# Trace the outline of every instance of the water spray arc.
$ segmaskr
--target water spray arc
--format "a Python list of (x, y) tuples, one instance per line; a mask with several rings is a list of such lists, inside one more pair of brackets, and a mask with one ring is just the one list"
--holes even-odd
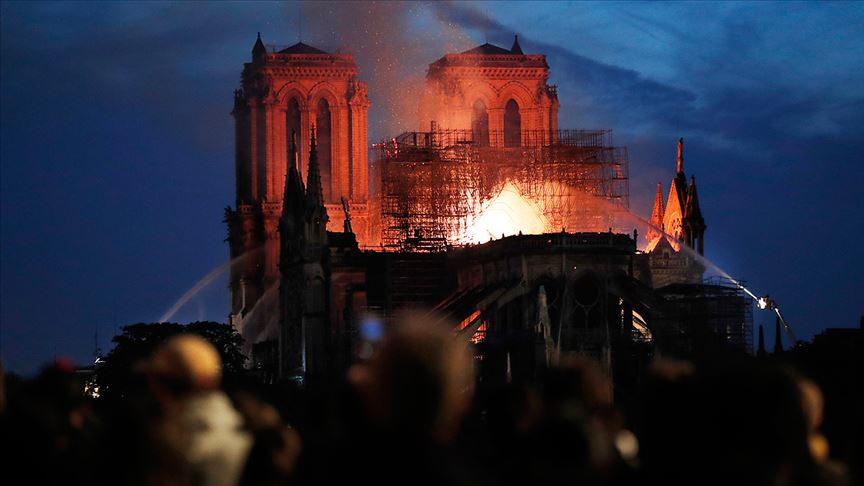
[(770, 309), (777, 315), (784, 327), (784, 329), (793, 345), (797, 344), (798, 341), (776, 302), (767, 295), (759, 297), (739, 281), (708, 259), (691, 248), (682, 241), (667, 233), (663, 228), (659, 228), (650, 222), (631, 211), (627, 210), (624, 214), (636, 220), (654, 230), (671, 241), (675, 242), (691, 256), (695, 258), (702, 264), (718, 273), (731, 282), (749, 296), (757, 305), (760, 310)]
[(157, 322), (163, 323), (168, 321), (173, 318), (175, 314), (201, 291), (235, 265), (240, 263), (246, 258), (252, 254), (262, 250), (258, 249), (243, 254), (217, 267), (208, 273), (189, 289), (160, 317)]
[[(600, 205), (605, 206), (616, 214), (621, 215), (654, 230), (663, 237), (667, 238), (670, 242), (674, 242), (682, 249), (706, 267), (714, 271), (732, 283), (750, 297), (761, 311), (768, 309), (774, 312), (782, 323), (789, 339), (794, 345), (799, 342), (776, 302), (767, 295), (760, 297), (753, 292), (717, 265), (672, 235), (666, 232), (664, 228), (658, 227), (646, 219), (633, 212), (629, 208), (614, 204), (602, 198), (593, 197), (594, 201)], [(582, 188), (574, 187), (578, 191), (582, 191)]]
[(251, 349), (251, 345), (261, 340), (261, 336), (267, 337), (268, 332), (274, 332), (274, 326), (278, 326), (278, 311), (274, 306), (278, 304), (278, 291), (281, 284), (277, 281), (270, 285), (243, 318), (240, 325), (234, 324), (245, 338), (245, 345)]
[(781, 311), (774, 300), (770, 298), (770, 296), (766, 294), (765, 296), (757, 299), (757, 305), (760, 310), (770, 309), (775, 313), (780, 321), (783, 325), (785, 330), (793, 345), (796, 345), (798, 342), (791, 328), (788, 324)]

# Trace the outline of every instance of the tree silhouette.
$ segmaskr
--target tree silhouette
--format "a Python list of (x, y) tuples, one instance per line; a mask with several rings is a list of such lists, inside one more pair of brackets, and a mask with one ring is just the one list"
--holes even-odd
[(129, 392), (143, 383), (142, 378), (136, 367), (151, 355), (156, 347), (171, 337), (183, 333), (191, 333), (201, 336), (215, 346), (219, 353), (223, 364), (223, 375), (231, 377), (242, 373), (245, 358), (241, 351), (243, 340), (239, 333), (230, 325), (209, 321), (200, 321), (184, 325), (176, 323), (140, 323), (124, 326), (121, 333), (111, 338), (115, 345), (96, 367), (96, 380), (104, 396), (115, 399), (127, 396)]

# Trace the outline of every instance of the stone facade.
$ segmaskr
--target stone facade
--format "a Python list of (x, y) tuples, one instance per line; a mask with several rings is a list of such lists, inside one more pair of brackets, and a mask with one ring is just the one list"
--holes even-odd
[(292, 133), (296, 132), (301, 175), (306, 173), (312, 125), (317, 125), (319, 152), (325, 204), (338, 204), (343, 196), (350, 202), (366, 203), (368, 191), (367, 112), (370, 104), (365, 83), (357, 79), (357, 67), (350, 54), (332, 54), (300, 43), (277, 52), (268, 52), (263, 47), (253, 55), (253, 61), (244, 65), (241, 89), (236, 92), (233, 115), (236, 121), (237, 143), (238, 201), (280, 200), (287, 166), (286, 161), (291, 142)]
[[(235, 93), (237, 206), (226, 210), (231, 256), (231, 320), (255, 352), (252, 363), (273, 379), (307, 379), (343, 372), (371, 338), (364, 337), (364, 327), (380, 317), (385, 322), (403, 308), (435, 308), (459, 324), (458, 332), (478, 345), (489, 379), (504, 379), (510, 368), (527, 376), (556, 356), (571, 353), (595, 356), (610, 374), (626, 376), (633, 363), (613, 355), (628, 356), (678, 319), (655, 289), (675, 284), (701, 286), (703, 270), (694, 252), (681, 251), (682, 243), (702, 254), (705, 227), (692, 177), (689, 186), (683, 168), (683, 140), (679, 140), (677, 169), (666, 205), (659, 184), (645, 253), (636, 252), (637, 235), (605, 233), (565, 233), (511, 236), (481, 245), (425, 251), (373, 251), (377, 203), (368, 195), (367, 122), (368, 99), (365, 84), (357, 80), (357, 67), (349, 54), (330, 54), (302, 43), (270, 53), (259, 38), (243, 71), (242, 88)], [(549, 68), (543, 55), (524, 55), (517, 39), (509, 51), (489, 44), (458, 54), (449, 54), (430, 65), (420, 109), (421, 129), (468, 131), (482, 151), (519, 154), (529, 144), (536, 147), (564, 146), (564, 134), (556, 140), (558, 101), (555, 87), (548, 85)]]
[[(702, 283), (704, 268), (693, 253), (704, 254), (704, 234), (706, 227), (699, 205), (695, 181), (692, 176), (688, 186), (683, 164), (683, 138), (678, 140), (677, 153), (676, 174), (671, 183), (667, 204), (663, 205), (662, 187), (659, 182), (652, 212), (651, 227), (646, 235), (648, 242), (645, 251), (648, 255), (651, 285), (656, 289), (674, 283)], [(682, 243), (691, 249), (691, 252), (682, 251)]]
[(231, 321), (242, 331), (244, 318), (267, 292), (274, 292), (280, 276), (279, 264), (280, 244), (279, 222), (291, 146), (296, 143), (298, 175), (307, 174), (312, 128), (317, 126), (319, 158), (323, 203), (329, 217), (331, 231), (340, 228), (343, 198), (353, 217), (354, 230), (361, 245), (366, 244), (369, 235), (367, 112), (370, 105), (365, 84), (357, 78), (358, 70), (351, 54), (331, 53), (300, 43), (278, 51), (266, 49), (259, 35), (252, 51), (252, 61), (244, 65), (241, 87), (235, 93), (234, 100), (237, 207), (225, 209), (232, 259), (237, 259), (231, 270)]
[[(557, 115), (559, 106), (556, 87), (548, 84), (549, 70), (545, 55), (523, 54), (517, 39), (509, 51), (488, 43), (460, 54), (448, 54), (429, 65), (425, 88), (420, 107), (420, 131), (428, 131), (434, 125), (439, 129), (474, 130), (476, 143), (494, 146), (525, 144), (531, 136), (553, 137), (558, 128)], [(507, 137), (511, 129), (516, 131), (516, 138), (511, 140)]]

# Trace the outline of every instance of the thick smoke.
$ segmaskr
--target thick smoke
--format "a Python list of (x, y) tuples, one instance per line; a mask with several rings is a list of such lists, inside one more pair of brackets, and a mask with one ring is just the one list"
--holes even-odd
[[(634, 151), (642, 160), (651, 159), (667, 162), (662, 166), (639, 163), (630, 166), (631, 205), (639, 214), (650, 214), (656, 182), (661, 179), (667, 192), (670, 166), (674, 168), (674, 140), (683, 133), (679, 130), (695, 130), (694, 124), (706, 118), (705, 114), (696, 114), (694, 104), (696, 96), (686, 90), (655, 81), (632, 69), (606, 64), (583, 54), (592, 47), (575, 41), (571, 44), (560, 45), (529, 36), (519, 32), (521, 45), (528, 51), (545, 54), (551, 67), (551, 83), (558, 85), (560, 98), (559, 128), (612, 128), (627, 144), (641, 150)], [(508, 26), (463, 2), (443, 2), (433, 4), (436, 18), (472, 31), (483, 29), (491, 39), (505, 39), (513, 35)], [(654, 128), (654, 132), (646, 135), (646, 127)], [(655, 133), (673, 134), (664, 138)]]
[(288, 24), (285, 31), (265, 33), (265, 43), (292, 44), (299, 40), (331, 52), (340, 50), (352, 53), (359, 67), (361, 79), (367, 82), (371, 101), (369, 124), (369, 141), (372, 143), (407, 130), (418, 130), (417, 110), (428, 64), (435, 61), (446, 53), (468, 49), (475, 43), (461, 27), (437, 16), (430, 5), (412, 2), (303, 2), (287, 7)]

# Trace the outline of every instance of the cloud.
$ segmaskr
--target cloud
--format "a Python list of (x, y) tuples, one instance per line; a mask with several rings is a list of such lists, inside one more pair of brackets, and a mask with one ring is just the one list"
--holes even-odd
[(11, 102), (14, 108), (26, 103), (52, 103), (71, 111), (88, 111), (87, 106), (106, 106), (103, 115), (140, 116), (166, 127), (166, 132), (205, 148), (224, 145), (217, 130), (230, 129), (231, 85), (236, 83), (238, 67), (225, 62), (226, 58), (237, 57), (237, 49), (232, 53), (219, 46), (238, 45), (236, 18), (190, 4), (156, 5), (130, 12), (122, 5), (107, 3), (92, 4), (80, 3), (71, 8), (50, 4), (16, 8), (7, 13), (20, 17), (20, 22), (4, 21), (3, 38), (3, 71), (16, 73), (3, 81), (4, 102)]
[(513, 30), (497, 21), (463, 3), (451, 2), (434, 3), (435, 12), (441, 19), (475, 31), (486, 31), (491, 38), (508, 39), (518, 33), (523, 49), (547, 55), (554, 78), (562, 87), (560, 125), (598, 123), (602, 126), (613, 126), (625, 122), (637, 124), (669, 118), (670, 113), (681, 113), (683, 117), (691, 110), (697, 96), (685, 90), (646, 78), (635, 70), (618, 67), (591, 59), (561, 46), (540, 41)]
[(595, 60), (560, 45), (539, 41), (509, 27), (464, 3), (458, 2), (435, 3), (435, 12), (441, 19), (475, 32), (485, 31), (494, 39), (506, 39), (519, 32), (523, 48), (547, 54), (554, 78), (561, 86), (560, 126), (610, 126), (626, 133), (673, 133), (666, 138), (674, 139), (679, 134), (690, 134), (718, 148), (742, 148), (767, 157), (784, 147), (789, 140), (812, 139), (822, 136), (849, 136), (864, 98), (843, 91), (827, 92), (803, 83), (789, 85), (787, 81), (771, 74), (765, 51), (769, 46), (763, 20), (742, 15), (741, 11), (723, 6), (716, 12), (721, 19), (713, 28), (718, 38), (711, 38), (708, 46), (701, 46), (706, 41), (677, 26), (672, 20), (662, 20), (625, 10), (625, 18), (634, 19), (648, 35), (662, 36), (686, 47), (666, 46), (670, 53), (683, 51), (687, 54), (668, 58), (678, 68), (680, 85), (673, 85), (648, 78), (635, 69), (624, 68)]

